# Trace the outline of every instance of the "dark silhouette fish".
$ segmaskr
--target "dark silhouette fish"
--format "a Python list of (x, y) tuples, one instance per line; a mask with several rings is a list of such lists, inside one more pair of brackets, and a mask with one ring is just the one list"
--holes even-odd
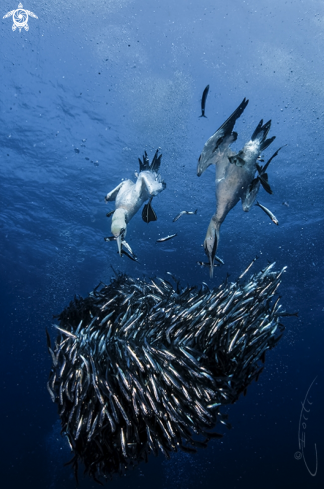
[(198, 117), (205, 117), (206, 119), (205, 112), (205, 106), (207, 97), (209, 90), (209, 85), (207, 85), (204, 90), (203, 93), (201, 101), (201, 108), (202, 114)]
[[(208, 262), (197, 261), (197, 264), (202, 267), (210, 267), (210, 263)], [(215, 262), (213, 266), (215, 267), (218, 266), (221, 266), (217, 263), (216, 265)]]

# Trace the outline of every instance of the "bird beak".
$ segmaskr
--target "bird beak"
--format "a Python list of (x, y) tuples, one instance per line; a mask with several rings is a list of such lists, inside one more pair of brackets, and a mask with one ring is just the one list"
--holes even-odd
[(214, 222), (211, 220), (207, 233), (204, 243), (205, 252), (209, 260), (210, 268), (210, 278), (214, 277), (213, 276), (214, 266), (214, 262), (219, 241), (219, 224)]
[(214, 277), (213, 276), (214, 267), (214, 263), (217, 246), (217, 239), (216, 234), (214, 237), (210, 237), (205, 240), (205, 244), (204, 246), (207, 257), (208, 256), (210, 268), (210, 278)]
[(122, 255), (122, 235), (120, 234), (117, 238), (118, 252), (121, 257)]
[(122, 241), (124, 237), (125, 233), (125, 229), (123, 227), (120, 231), (120, 233), (117, 237), (118, 252), (121, 257), (122, 255)]
[(201, 177), (202, 171), (199, 165), (200, 164), (201, 156), (200, 154), (198, 161), (197, 170), (197, 174), (198, 178), (200, 175)]

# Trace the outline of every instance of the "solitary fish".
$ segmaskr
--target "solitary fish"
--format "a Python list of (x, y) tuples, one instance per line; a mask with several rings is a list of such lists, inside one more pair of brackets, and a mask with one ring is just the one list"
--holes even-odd
[[(131, 254), (127, 252), (123, 249), (121, 251), (122, 255), (124, 255), (131, 259), (133, 261), (138, 261), (137, 257), (135, 256), (137, 255)], [(119, 253), (119, 251), (116, 252)]]
[(178, 235), (176, 234), (171, 234), (173, 235), (169, 235), (167, 236), (156, 240), (156, 242), (164, 242), (169, 240), (175, 237), (176, 236)]
[(207, 97), (209, 90), (209, 85), (207, 85), (204, 90), (203, 93), (201, 101), (201, 109), (202, 113), (200, 117), (205, 117), (206, 119), (205, 112), (205, 106)]
[(176, 222), (181, 216), (185, 214), (192, 215), (196, 215), (197, 213), (197, 209), (194, 211), (181, 211), (173, 220), (173, 222)]
[(257, 206), (261, 208), (270, 218), (274, 224), (279, 225), (279, 222), (272, 212), (264, 206), (258, 202), (257, 201), (256, 206)]
[(275, 314), (279, 317), (290, 317), (292, 316), (299, 317), (299, 313), (298, 312), (290, 313), (286, 312), (283, 312)]
[[(210, 267), (210, 263), (208, 262), (197, 261), (197, 264), (202, 267), (207, 266), (205, 267)], [(214, 267), (219, 266), (221, 265), (214, 263), (213, 265)]]

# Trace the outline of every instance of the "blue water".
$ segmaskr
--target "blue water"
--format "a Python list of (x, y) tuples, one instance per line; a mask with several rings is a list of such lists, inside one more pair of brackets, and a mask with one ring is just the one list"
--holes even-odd
[[(300, 312), (298, 318), (285, 318), (286, 333), (276, 348), (269, 354), (260, 381), (251, 386), (246, 397), (227, 409), (233, 429), (220, 441), (212, 441), (207, 449), (192, 456), (179, 452), (166, 462), (161, 456), (109, 484), (109, 488), (199, 488), (249, 488), (324, 487), (323, 365), (324, 271), (323, 221), (324, 7), (320, 0), (226, 1), (115, 0), (38, 2), (27, 0), (23, 7), (35, 13), (39, 19), (29, 18), (29, 31), (12, 31), (12, 17), (1, 20), (0, 37), (1, 88), (0, 93), (0, 191), (1, 403), (1, 488), (66, 489), (76, 487), (70, 467), (62, 466), (71, 456), (61, 435), (56, 407), (51, 401), (45, 387), (50, 367), (44, 330), (76, 294), (85, 295), (101, 280), (108, 282), (113, 273), (111, 267), (135, 276), (164, 276), (167, 270), (181, 278), (182, 283), (218, 285), (228, 274), (234, 280), (258, 253), (260, 257), (255, 267), (261, 268), (269, 260), (277, 262), (277, 267), (289, 266), (280, 289), (284, 309)], [(276, 228), (262, 211), (255, 207), (246, 215), (239, 205), (230, 213), (222, 227), (219, 254), (225, 262), (210, 281), (207, 270), (196, 265), (197, 260), (205, 260), (202, 245), (209, 220), (215, 209), (215, 179), (212, 166), (198, 179), (196, 175), (196, 162), (205, 142), (245, 97), (251, 101), (235, 128), (239, 133), (236, 150), (248, 140), (260, 119), (272, 119), (271, 134), (277, 137), (265, 157), (287, 143), (269, 167), (269, 179), (274, 192), (272, 197), (260, 189), (259, 200), (273, 211), (281, 224)], [(105, 243), (103, 237), (110, 234), (110, 221), (105, 215), (114, 205), (104, 203), (104, 196), (124, 178), (133, 178), (144, 149), (151, 159), (158, 146), (162, 153), (161, 173), (168, 186), (153, 202), (159, 220), (145, 225), (139, 212), (129, 224), (127, 239), (139, 259), (138, 264), (116, 254), (116, 243)], [(296, 460), (301, 403), (315, 376), (309, 399), (312, 403), (307, 423), (305, 457), (311, 471), (315, 471), (315, 442), (318, 454), (317, 476), (311, 476), (303, 460)], [(201, 93), (208, 83), (210, 88), (206, 106), (207, 119), (199, 118)], [(171, 222), (180, 211), (199, 208), (197, 215)], [(18, 6), (16, 0), (1, 2), (1, 17)], [(177, 232), (178, 236), (167, 243), (156, 244), (156, 238)], [(80, 489), (98, 487), (80, 473)]]

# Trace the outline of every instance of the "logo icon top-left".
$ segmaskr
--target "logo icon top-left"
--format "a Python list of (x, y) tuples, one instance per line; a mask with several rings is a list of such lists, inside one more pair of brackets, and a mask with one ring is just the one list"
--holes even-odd
[(28, 20), (29, 16), (38, 19), (38, 17), (32, 12), (28, 10), (23, 9), (23, 7), (22, 3), (19, 3), (18, 8), (9, 12), (3, 16), (4, 19), (9, 17), (12, 16), (13, 20), (12, 30), (14, 31), (18, 28), (20, 33), (22, 28), (24, 28), (27, 32), (29, 29)]

